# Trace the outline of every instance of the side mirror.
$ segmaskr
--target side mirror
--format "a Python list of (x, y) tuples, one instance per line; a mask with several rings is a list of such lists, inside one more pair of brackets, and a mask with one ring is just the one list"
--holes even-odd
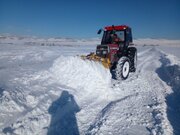
[(103, 29), (99, 29), (97, 33), (97, 34), (101, 34), (102, 30)]

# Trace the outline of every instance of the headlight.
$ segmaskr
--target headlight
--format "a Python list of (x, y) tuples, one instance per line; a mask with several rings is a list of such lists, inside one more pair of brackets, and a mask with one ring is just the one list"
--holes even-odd
[(96, 54), (100, 54), (100, 51), (96, 51)]
[(107, 51), (102, 51), (103, 55), (107, 54)]

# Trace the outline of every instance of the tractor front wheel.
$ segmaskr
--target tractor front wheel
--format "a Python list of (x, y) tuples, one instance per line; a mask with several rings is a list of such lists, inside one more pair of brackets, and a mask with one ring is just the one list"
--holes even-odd
[(123, 56), (123, 57), (120, 58), (116, 66), (115, 72), (116, 76), (116, 79), (121, 80), (119, 79), (123, 80), (127, 79), (129, 75), (130, 67), (130, 61), (128, 57)]

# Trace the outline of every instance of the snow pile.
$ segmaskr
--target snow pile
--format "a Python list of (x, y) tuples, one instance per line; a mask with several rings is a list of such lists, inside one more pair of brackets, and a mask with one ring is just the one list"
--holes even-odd
[(24, 110), (24, 107), (22, 106), (18, 106), (18, 104), (12, 99), (17, 97), (14, 96), (16, 96), (15, 93), (11, 92), (3, 91), (2, 96), (1, 98), (0, 96), (0, 103), (1, 105), (0, 112), (3, 112), (4, 114), (14, 112), (20, 112)]
[[(69, 100), (65, 102), (62, 92), (69, 93), (68, 97), (71, 95), (77, 103), (81, 110), (78, 115), (77, 119), (80, 123), (81, 127), (90, 125), (90, 120), (94, 119), (95, 115), (108, 101), (110, 93), (109, 87), (111, 82), (111, 75), (108, 69), (105, 69), (100, 63), (86, 60), (83, 60), (79, 57), (75, 57), (71, 56), (67, 57), (61, 56), (54, 61), (52, 66), (48, 70), (36, 72), (33, 74), (24, 74), (23, 77), (13, 79), (15, 84), (19, 84), (22, 91), (15, 89), (10, 93), (4, 90), (3, 94), (0, 112), (4, 115), (4, 119), (1, 119), (0, 124), (1, 128), (0, 133), (9, 134), (46, 134), (47, 131), (49, 131), (48, 127), (54, 128), (50, 125), (54, 123), (54, 116), (56, 120), (61, 117), (61, 114), (67, 113), (68, 109), (73, 110), (74, 109), (69, 108)], [(49, 112), (49, 108), (54, 108), (54, 103), (59, 109), (56, 115)], [(60, 102), (67, 103), (62, 110), (62, 106), (59, 106), (59, 102)], [(7, 124), (4, 124), (8, 118), (13, 120), (7, 122)], [(5, 96), (9, 98), (7, 102), (4, 100)], [(98, 109), (94, 109), (95, 105)], [(16, 115), (16, 118), (11, 118)], [(94, 115), (90, 117), (91, 114), (95, 114)], [(12, 97), (13, 94), (16, 97)], [(86, 128), (83, 128), (83, 132)], [(88, 122), (86, 121), (88, 118)], [(19, 93), (15, 94), (12, 93)]]
[(166, 57), (172, 62), (169, 64), (174, 65), (180, 65), (180, 59), (175, 56), (176, 55), (168, 54)]
[(111, 75), (109, 69), (104, 68), (103, 65), (97, 62), (92, 61), (88, 60), (83, 60), (79, 57), (64, 57), (62, 56), (56, 60), (50, 70), (52, 73), (53, 77), (57, 79), (62, 85), (64, 85), (77, 89), (81, 89), (82, 87), (86, 87), (86, 89), (94, 89), (100, 84), (103, 86), (107, 86), (110, 84), (111, 80)]

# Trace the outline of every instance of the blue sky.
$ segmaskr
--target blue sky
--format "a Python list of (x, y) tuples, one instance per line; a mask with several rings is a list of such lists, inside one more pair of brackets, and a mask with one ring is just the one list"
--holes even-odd
[(96, 37), (97, 30), (102, 27), (113, 24), (115, 25), (124, 24), (128, 25), (132, 28), (134, 37), (137, 38), (148, 38), (146, 37), (156, 38), (180, 39), (180, 0), (0, 0), (0, 34), (5, 33), (15, 34), (20, 35), (30, 35), (46, 37), (62, 37), (85, 38)]

